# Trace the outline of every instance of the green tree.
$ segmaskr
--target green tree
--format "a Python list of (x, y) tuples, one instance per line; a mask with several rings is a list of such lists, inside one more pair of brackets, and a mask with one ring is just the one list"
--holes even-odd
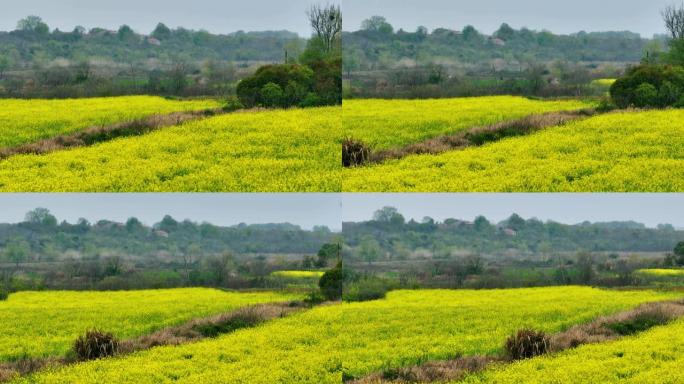
[(594, 269), (594, 262), (593, 257), (590, 253), (586, 252), (581, 252), (577, 254), (576, 264), (578, 275), (578, 279), (580, 283), (584, 284), (588, 284), (592, 282), (595, 274)]
[(381, 16), (373, 16), (367, 19), (362, 22), (361, 29), (366, 31), (382, 33), (383, 34), (393, 34), (393, 28), (391, 24), (389, 24), (385, 18)]
[(344, 280), (344, 272), (341, 261), (337, 263), (336, 267), (326, 272), (319, 280), (319, 287), (322, 293), (327, 300), (338, 300), (342, 297)]
[(382, 251), (380, 246), (376, 239), (371, 236), (364, 236), (360, 243), (360, 254), (361, 258), (370, 264), (378, 259)]
[(45, 35), (49, 34), (49, 27), (41, 18), (37, 16), (32, 15), (20, 20), (17, 24), (17, 30), (33, 32), (41, 35)]
[(9, 240), (5, 248), (4, 255), (6, 260), (16, 264), (14, 265), (18, 268), (20, 264), (27, 261), (29, 257), (30, 253), (30, 246), (24, 239), (14, 238)]
[(37, 208), (25, 214), (25, 222), (47, 226), (54, 227), (57, 225), (57, 218), (51, 214), (49, 210), (45, 208)]
[(161, 23), (158, 23), (155, 29), (152, 33), (152, 37), (153, 37), (159, 40), (165, 40), (170, 38), (172, 34), (171, 30), (164, 24), (160, 22)]

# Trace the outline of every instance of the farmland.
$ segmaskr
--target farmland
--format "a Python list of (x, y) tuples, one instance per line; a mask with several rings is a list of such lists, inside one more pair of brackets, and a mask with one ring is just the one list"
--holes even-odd
[(681, 352), (684, 348), (684, 319), (668, 325), (654, 328), (641, 334), (616, 341), (583, 346), (554, 355), (536, 358), (493, 369), (477, 375), (473, 375), (462, 381), (469, 384), (482, 383), (536, 383), (549, 382), (549, 378), (553, 378), (554, 383), (674, 383), (683, 382), (684, 372), (680, 369), (684, 361), (684, 356)]
[(630, 308), (644, 302), (671, 299), (675, 294), (651, 291), (611, 291), (578, 287), (563, 287), (485, 291), (458, 291), (432, 290), (391, 292), (386, 300), (322, 306), (250, 329), (246, 329), (211, 340), (175, 347), (160, 347), (121, 358), (105, 359), (39, 373), (17, 382), (57, 383), (78, 381), (83, 383), (110, 382), (133, 383), (172, 382), (323, 383), (339, 383), (343, 375), (357, 377), (385, 368), (411, 365), (426, 360), (451, 358), (457, 355), (492, 354), (498, 353), (506, 336), (520, 327), (529, 326), (552, 332), (564, 329), (574, 324), (588, 321), (598, 316)]
[(567, 101), (540, 101), (514, 96), (494, 96), (490, 97), (414, 100), (387, 100), (373, 99), (344, 101), (342, 118), (344, 127), (344, 135), (363, 142), (374, 150), (381, 150), (399, 147), (441, 135), (450, 134), (471, 128), (485, 126), (500, 122), (524, 117), (528, 115), (567, 110), (574, 110), (591, 107), (591, 103), (573, 100)]
[(321, 277), (325, 273), (321, 271), (298, 271), (292, 270), (294, 271), (277, 271), (272, 273), (273, 276), (288, 278), (292, 278), (297, 279), (297, 278), (308, 279), (312, 278), (316, 279)]
[(665, 192), (684, 191), (684, 141), (675, 139), (684, 137), (684, 127), (676, 122), (684, 120), (684, 110), (655, 110), (651, 111), (625, 111), (606, 114), (548, 129), (526, 136), (506, 139), (479, 147), (433, 155), (416, 155), (371, 166), (346, 169), (343, 174), (343, 191), (370, 191), (511, 192), (560, 192), (564, 191), (587, 192)]
[(164, 114), (175, 112), (211, 109), (220, 107), (218, 102), (214, 100), (174, 101), (152, 96), (128, 96), (124, 97), (50, 100), (35, 99), (31, 100), (5, 99), (0, 100), (0, 149), (34, 142), (42, 139), (46, 139), (59, 135), (73, 133), (86, 128), (96, 126), (105, 126), (116, 123), (132, 121), (156, 114)]
[(192, 319), (230, 311), (244, 306), (261, 303), (294, 300), (300, 298), (296, 295), (273, 293), (238, 293), (200, 288), (109, 292), (70, 292), (66, 291), (22, 292), (11, 294), (8, 300), (0, 302), (0, 361), (8, 361), (25, 357), (63, 356), (70, 348), (75, 339), (86, 331), (96, 328), (111, 332), (123, 339), (150, 333), (162, 328), (179, 324)]
[(167, 191), (238, 192), (339, 191), (341, 187), (340, 176), (340, 134), (339, 107), (268, 111), (247, 111), (223, 115), (166, 128), (141, 136), (121, 138), (89, 146), (55, 152), (45, 155), (17, 155), (0, 162), (0, 191), (29, 192), (69, 192), (156, 192)]

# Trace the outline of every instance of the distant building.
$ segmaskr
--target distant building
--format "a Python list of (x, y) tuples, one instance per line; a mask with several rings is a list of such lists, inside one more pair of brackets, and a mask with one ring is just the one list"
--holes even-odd
[(148, 37), (146, 41), (147, 41), (147, 43), (155, 46), (159, 46), (161, 45), (161, 41), (153, 37)]
[(505, 46), (506, 44), (507, 43), (503, 40), (499, 38), (491, 38), (490, 40), (492, 44), (499, 46)]
[(504, 234), (508, 236), (516, 236), (517, 234), (518, 233), (514, 230), (509, 228), (505, 228), (507, 229), (504, 229)]
[(154, 232), (156, 236), (167, 238), (169, 237), (169, 233), (165, 231), (161, 230), (157, 230)]

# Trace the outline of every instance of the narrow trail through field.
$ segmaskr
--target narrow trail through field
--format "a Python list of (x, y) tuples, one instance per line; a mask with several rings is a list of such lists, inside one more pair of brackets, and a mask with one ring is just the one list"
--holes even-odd
[(510, 137), (527, 135), (547, 128), (562, 125), (569, 122), (588, 118), (599, 114), (593, 107), (577, 110), (561, 111), (530, 115), (523, 118), (501, 122), (483, 127), (476, 127), (448, 135), (431, 138), (419, 143), (411, 144), (401, 148), (373, 151), (360, 143), (343, 143), (343, 166), (348, 167), (378, 164), (388, 160), (396, 160), (412, 155), (428, 154), (434, 155), (449, 151), (462, 150), (469, 147), (476, 147)]
[[(155, 347), (164, 346), (173, 346), (196, 342), (209, 338), (213, 338), (236, 331), (240, 329), (254, 327), (266, 322), (291, 315), (311, 308), (311, 306), (301, 301), (282, 303), (259, 304), (245, 307), (229, 312), (205, 318), (195, 319), (180, 325), (162, 329), (150, 334), (119, 342), (115, 354), (109, 358), (116, 358)], [(21, 359), (16, 361), (0, 363), (0, 382), (8, 382), (20, 376), (32, 374), (44, 369), (60, 367), (84, 361), (72, 356), (66, 357), (36, 358)]]
[(195, 111), (177, 112), (166, 114), (157, 114), (140, 119), (103, 126), (94, 126), (73, 133), (61, 135), (31, 143), (21, 145), (14, 147), (0, 148), (0, 160), (16, 155), (25, 154), (43, 154), (71, 148), (87, 146), (121, 137), (143, 135), (150, 132), (167, 127), (178, 125), (185, 122), (197, 120), (228, 113), (219, 108)]
[[(656, 326), (666, 325), (684, 316), (684, 299), (679, 300), (649, 303), (644, 304), (634, 309), (607, 316), (600, 317), (588, 323), (576, 325), (567, 330), (550, 336), (546, 344), (546, 353), (557, 353), (584, 345), (612, 341), (627, 336), (638, 334)], [(496, 365), (512, 363), (516, 361), (506, 356), (463, 356), (455, 359), (444, 361), (432, 361), (416, 366), (394, 369), (373, 373), (362, 378), (346, 380), (347, 384), (418, 383), (445, 382), (454, 382), (464, 379), (467, 375), (479, 372)]]

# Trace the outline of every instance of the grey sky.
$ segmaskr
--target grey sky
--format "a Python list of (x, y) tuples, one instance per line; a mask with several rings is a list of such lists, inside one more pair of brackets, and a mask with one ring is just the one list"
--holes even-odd
[(180, 26), (190, 29), (205, 29), (214, 33), (226, 33), (238, 31), (287, 30), (299, 33), (302, 37), (310, 37), (310, 31), (305, 12), (315, 0), (166, 0), (2, 0), (2, 9), (0, 13), (0, 30), (13, 30), (18, 20), (28, 15), (34, 14), (42, 17), (52, 29), (56, 27), (65, 31), (71, 31), (77, 24), (87, 28), (100, 27), (115, 29), (126, 23), (138, 32), (149, 33), (160, 21), (173, 28)]
[(588, 221), (594, 222), (634, 220), (652, 227), (662, 223), (668, 223), (680, 228), (684, 228), (684, 194), (344, 194), (343, 199), (343, 221), (361, 221), (370, 219), (374, 211), (384, 206), (395, 206), (407, 219), (413, 218), (419, 222), (425, 215), (441, 221), (447, 218), (472, 219), (479, 215), (484, 215), (490, 220), (498, 222), (516, 213), (525, 218), (536, 217), (545, 221), (551, 219), (558, 222), (572, 224)]
[(430, 30), (439, 27), (461, 30), (465, 25), (471, 24), (481, 31), (489, 34), (497, 29), (504, 21), (517, 29), (524, 26), (537, 30), (547, 29), (553, 32), (566, 34), (581, 31), (613, 31), (630, 30), (648, 38), (657, 33), (665, 33), (659, 10), (673, 3), (679, 4), (680, 0), (517, 0), (490, 0), (482, 1), (460, 0), (343, 0), (344, 30), (357, 30), (363, 20), (373, 15), (385, 16), (396, 29), (403, 28), (412, 32), (420, 25), (427, 26)]
[(65, 220), (74, 223), (82, 216), (92, 222), (102, 219), (107, 219), (122, 222), (133, 215), (148, 225), (158, 222), (168, 213), (178, 220), (189, 219), (198, 222), (204, 221), (223, 226), (238, 224), (242, 222), (255, 224), (289, 222), (309, 229), (316, 225), (325, 225), (334, 230), (341, 230), (341, 217), (340, 196), (331, 194), (313, 194), (308, 194), (0, 194), (0, 223), (23, 221), (26, 212), (37, 207), (48, 208), (60, 221)]

